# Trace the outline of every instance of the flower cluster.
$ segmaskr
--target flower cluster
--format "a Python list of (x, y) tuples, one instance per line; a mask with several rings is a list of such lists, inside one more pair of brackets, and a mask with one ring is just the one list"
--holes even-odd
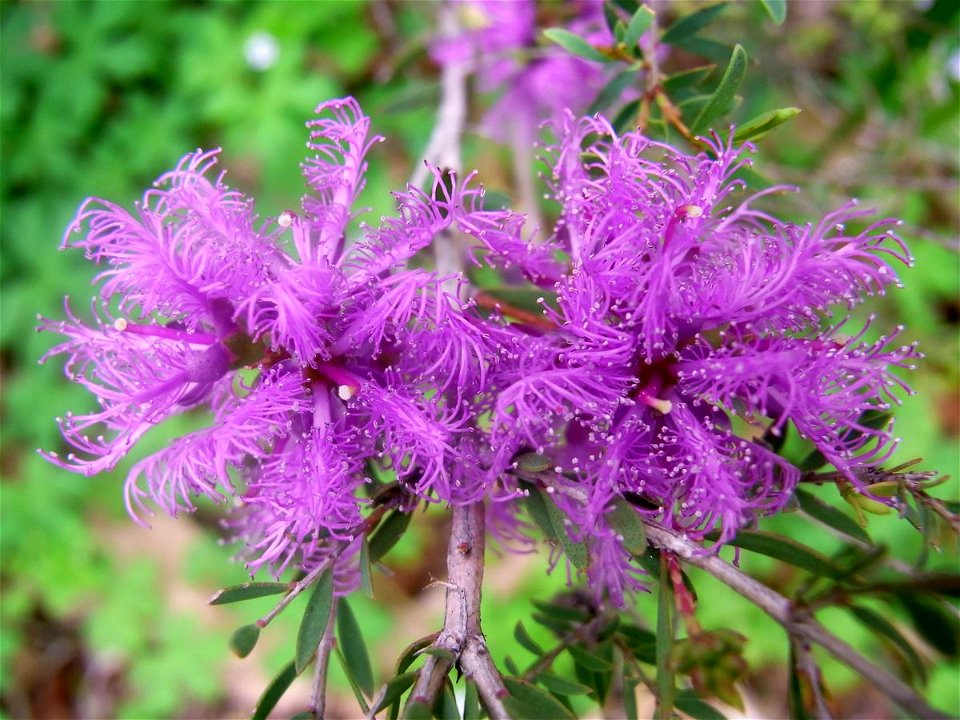
[[(152, 426), (203, 403), (212, 409), (212, 424), (133, 464), (127, 482), (128, 507), (141, 516), (150, 500), (169, 513), (193, 509), (195, 497), (236, 498), (241, 509), (229, 524), (250, 549), (248, 568), (310, 568), (341, 552), (340, 581), (350, 583), (349, 560), (365, 527), (363, 508), (372, 467), (393, 473), (405, 496), (462, 505), (490, 499), (491, 518), (502, 535), (517, 535), (516, 501), (525, 491), (515, 460), (521, 453), (538, 452), (553, 470), (538, 475), (590, 551), (589, 575), (616, 600), (639, 582), (610, 511), (625, 500), (642, 516), (699, 538), (726, 540), (755, 517), (782, 508), (801, 473), (767, 443), (790, 423), (854, 484), (861, 484), (856, 469), (884, 461), (894, 446), (889, 424), (864, 420), (888, 408), (904, 385), (891, 371), (917, 357), (913, 346), (894, 347), (894, 334), (868, 342), (865, 328), (849, 338), (831, 308), (851, 305), (897, 281), (892, 262), (910, 262), (887, 220), (853, 233), (844, 228), (867, 214), (850, 204), (805, 227), (782, 222), (756, 206), (778, 187), (749, 196), (734, 176), (750, 151), (715, 142), (693, 156), (631, 132), (619, 138), (604, 119), (566, 117), (549, 152), (550, 189), (561, 210), (551, 234), (543, 240), (527, 238), (519, 212), (483, 209), (481, 190), (438, 169), (430, 194), (413, 187), (397, 195), (398, 213), (347, 242), (370, 148), (369, 121), (352, 98), (322, 103), (312, 121), (302, 210), (261, 219), (250, 201), (213, 174), (216, 152), (196, 152), (160, 179), (131, 213), (103, 199), (84, 203), (64, 242), (103, 266), (89, 326), (68, 307), (66, 321), (43, 320), (42, 328), (66, 337), (50, 354), (67, 356), (67, 374), (92, 392), (100, 407), (60, 421), (71, 454), (45, 456), (64, 468), (92, 475), (115, 467)], [(415, 256), (442, 238), (473, 238), (474, 257), (542, 288), (543, 317), (482, 316), (470, 299), (463, 278), (429, 272)]]
[(475, 454), (467, 398), (478, 392), (493, 350), (478, 318), (457, 294), (460, 282), (406, 263), (456, 221), (490, 219), (474, 202), (480, 190), (460, 188), (447, 197), (439, 171), (432, 196), (413, 188), (397, 195), (400, 212), (350, 245), (346, 240), (355, 201), (363, 186), (367, 151), (380, 138), (369, 136), (369, 121), (352, 98), (322, 103), (309, 125), (312, 155), (302, 166), (307, 187), (301, 210), (261, 220), (251, 202), (212, 173), (218, 153), (197, 151), (160, 178), (131, 213), (106, 200), (88, 199), (67, 232), (63, 246), (83, 249), (89, 259), (102, 265), (91, 327), (67, 307), (67, 321), (42, 320), (42, 328), (66, 337), (49, 355), (65, 355), (67, 375), (95, 395), (99, 408), (60, 420), (65, 440), (73, 449), (65, 458), (51, 452), (44, 455), (62, 467), (89, 475), (114, 468), (152, 426), (203, 403), (212, 409), (213, 425), (174, 440), (168, 447), (133, 464), (126, 484), (127, 506), (135, 516), (147, 515), (149, 500), (170, 514), (194, 509), (194, 497), (238, 498), (242, 510), (229, 524), (250, 547), (250, 569), (268, 565), (279, 573), (292, 562), (307, 569), (358, 537), (363, 522), (361, 485), (369, 481), (365, 460), (393, 472), (409, 491), (429, 499), (464, 503), (484, 495), (481, 469), (463, 458)]
[(845, 227), (869, 214), (852, 203), (805, 227), (782, 222), (757, 207), (759, 199), (784, 187), (747, 195), (734, 173), (748, 162), (749, 147), (737, 149), (716, 139), (699, 155), (688, 155), (632, 132), (618, 137), (605, 119), (567, 117), (549, 154), (551, 192), (562, 208), (552, 236), (529, 252), (550, 247), (570, 260), (542, 309), (552, 330), (514, 325), (512, 351), (498, 373), (493, 438), (497, 446), (544, 452), (558, 468), (550, 491), (572, 521), (573, 533), (592, 547), (591, 576), (617, 598), (623, 586), (636, 587), (629, 556), (608, 516), (617, 498), (626, 498), (644, 516), (701, 539), (710, 534), (724, 543), (757, 515), (782, 509), (801, 473), (762, 439), (778, 437), (788, 421), (852, 482), (862, 486), (853, 470), (884, 461), (895, 447), (889, 422), (866, 422), (895, 402), (894, 390), (908, 390), (891, 369), (908, 366), (917, 355), (913, 346), (895, 346), (896, 332), (868, 343), (865, 327), (850, 338), (841, 333), (847, 322), (830, 318), (832, 307), (851, 306), (897, 281), (892, 262), (910, 262), (888, 219), (851, 234)]

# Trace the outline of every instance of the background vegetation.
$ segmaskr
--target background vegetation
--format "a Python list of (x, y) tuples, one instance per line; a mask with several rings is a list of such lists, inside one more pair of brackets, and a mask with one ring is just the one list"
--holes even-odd
[[(129, 522), (119, 492), (128, 464), (108, 477), (82, 478), (47, 465), (33, 450), (59, 447), (54, 417), (88, 402), (83, 393), (63, 380), (60, 366), (36, 364), (53, 339), (34, 332), (36, 313), (58, 317), (65, 293), (84, 306), (94, 271), (77, 252), (59, 253), (60, 236), (82, 198), (93, 194), (130, 206), (148, 184), (192, 148), (221, 146), (230, 183), (255, 196), (264, 215), (295, 205), (302, 189), (298, 164), (305, 153), (303, 124), (318, 101), (354, 93), (388, 141), (374, 152), (365, 200), (376, 218), (392, 206), (388, 191), (406, 182), (428, 137), (437, 100), (436, 70), (423, 50), (433, 21), (431, 3), (293, 2), (5, 2), (0, 6), (2, 161), (0, 221), (0, 411), (2, 419), (0, 710), (5, 717), (244, 717), (269, 678), (288, 658), (297, 619), (283, 616), (255, 655), (241, 662), (229, 656), (226, 637), (261, 608), (210, 608), (204, 603), (216, 588), (244, 580), (243, 567), (230, 563), (231, 548), (220, 546), (216, 512), (210, 508), (177, 523), (159, 517), (149, 532)], [(748, 1), (728, 7), (712, 27), (715, 36), (744, 44), (753, 59), (735, 118), (746, 119), (772, 107), (799, 106), (802, 114), (761, 141), (758, 165), (770, 179), (805, 186), (796, 213), (810, 215), (855, 195), (887, 216), (899, 216), (918, 264), (904, 274), (905, 289), (884, 298), (878, 309), (928, 355), (910, 381), (917, 392), (897, 415), (904, 440), (895, 460), (923, 457), (922, 468), (954, 476), (940, 495), (956, 498), (960, 431), (958, 204), (958, 5), (954, 2), (852, 1), (791, 3), (785, 25), (756, 22), (759, 5)], [(443, 594), (424, 587), (443, 572), (443, 512), (418, 525), (390, 559), (395, 575), (376, 577), (377, 601), (352, 600), (378, 669), (385, 672), (405, 644), (437, 627)], [(757, 713), (784, 716), (785, 638), (769, 619), (704, 578), (695, 578), (701, 598), (699, 616), (705, 627), (731, 623), (748, 634), (746, 696)], [(547, 598), (564, 585), (563, 572), (547, 577), (544, 556), (491, 557), (485, 616), (490, 643), (499, 661), (507, 654), (526, 658), (511, 634), (531, 598)], [(871, 518), (872, 536), (896, 548), (899, 558), (946, 569), (957, 564), (956, 541), (945, 538), (930, 560), (923, 540), (905, 521)], [(956, 645), (926, 650), (931, 701), (958, 714)], [(847, 714), (878, 718), (886, 707), (842, 669), (823, 659), (828, 682)], [(478, 166), (488, 188), (509, 194), (510, 158), (474, 135), (468, 139), (466, 166)], [(866, 653), (899, 657), (839, 611), (823, 620)], [(744, 568), (778, 589), (797, 585), (796, 573), (772, 560), (751, 557)], [(704, 3), (658, 4), (661, 23)], [(355, 712), (344, 681), (334, 676), (346, 699), (330, 706), (330, 717)], [(259, 70), (250, 53), (275, 47), (276, 63)], [(788, 514), (769, 526), (788, 534), (795, 519)], [(655, 599), (641, 597), (637, 611), (652, 618)], [(829, 552), (831, 538), (803, 538)]]

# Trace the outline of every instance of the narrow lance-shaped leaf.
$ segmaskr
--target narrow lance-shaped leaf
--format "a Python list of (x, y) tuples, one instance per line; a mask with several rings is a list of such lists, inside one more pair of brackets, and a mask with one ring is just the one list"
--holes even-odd
[(403, 720), (432, 720), (434, 715), (429, 706), (424, 702), (419, 700), (414, 702), (409, 703), (406, 707), (403, 714)]
[(661, 553), (660, 560), (660, 578), (658, 599), (656, 652), (657, 672), (656, 682), (657, 692), (657, 702), (656, 719), (661, 720), (668, 720), (672, 717), (674, 704), (675, 682), (671, 661), (674, 638), (673, 615), (672, 611), (673, 599), (667, 566), (667, 556)]
[(531, 684), (514, 677), (504, 677), (504, 683), (510, 695), (503, 698), (504, 705), (512, 717), (519, 718), (550, 718), (556, 720), (574, 720), (575, 716), (562, 703), (545, 691)]
[(577, 695), (588, 694), (592, 691), (590, 687), (550, 672), (542, 672), (536, 677), (536, 681), (551, 692), (560, 695)]
[(649, 7), (642, 5), (633, 15), (628, 24), (623, 38), (623, 42), (627, 47), (631, 49), (635, 47), (644, 33), (648, 30), (652, 23), (655, 14)]
[(787, 12), (787, 7), (786, 0), (760, 0), (763, 7), (776, 25), (782, 25), (786, 18)]
[(676, 695), (675, 701), (676, 707), (686, 715), (695, 720), (726, 720), (726, 716), (707, 702), (702, 699), (692, 690), (681, 690)]
[(527, 493), (524, 501), (528, 511), (533, 519), (549, 539), (560, 542), (568, 559), (578, 569), (582, 570), (586, 568), (589, 558), (586, 546), (581, 542), (575, 542), (570, 538), (566, 525), (566, 516), (553, 502), (551, 498), (537, 486), (526, 482), (523, 486)]
[(909, 665), (911, 672), (920, 678), (922, 682), (926, 682), (926, 669), (916, 651), (906, 638), (898, 631), (896, 627), (880, 614), (868, 608), (858, 605), (844, 605), (846, 609), (865, 625), (890, 641), (900, 652)]
[(924, 640), (948, 658), (956, 658), (960, 653), (960, 622), (954, 609), (948, 610), (937, 598), (915, 594), (902, 592), (896, 595), (909, 614), (914, 627)]
[(566, 649), (577, 664), (588, 670), (600, 671), (602, 672), (609, 671), (611, 667), (611, 663), (598, 655), (589, 651), (584, 648), (577, 645), (572, 645)]
[(623, 538), (623, 545), (632, 555), (639, 555), (645, 552), (647, 545), (646, 534), (642, 521), (634, 508), (625, 499), (619, 498), (614, 502), (614, 508), (606, 514), (608, 524)]
[(590, 60), (600, 62), (606, 62), (607, 58), (600, 52), (581, 37), (573, 33), (563, 29), (557, 28), (552, 28), (543, 31), (544, 36), (551, 41), (559, 45), (571, 53), (580, 57)]
[(434, 712), (435, 716), (440, 720), (460, 720), (460, 715), (453, 686), (448, 676), (444, 684), (441, 694)]
[(365, 534), (361, 539), (361, 544), (359, 554), (359, 563), (361, 580), (360, 585), (360, 589), (367, 597), (372, 598), (374, 594), (372, 581), (370, 556), (369, 551), (369, 545)]
[(691, 37), (711, 23), (727, 6), (726, 1), (707, 7), (679, 19), (664, 32), (661, 41), (670, 44)]
[(737, 127), (734, 136), (734, 142), (739, 144), (744, 142), (761, 138), (780, 125), (793, 118), (801, 112), (800, 108), (794, 107), (787, 107), (773, 110), (759, 115)]
[(338, 602), (337, 613), (337, 638), (345, 659), (349, 673), (363, 691), (367, 697), (372, 697), (374, 690), (373, 674), (369, 656), (360, 628), (355, 616), (346, 599), (342, 599)]
[(728, 111), (733, 102), (736, 93), (745, 75), (748, 59), (747, 53), (740, 44), (736, 44), (727, 67), (718, 86), (691, 126), (691, 132), (698, 133), (708, 129), (714, 121)]
[(544, 650), (529, 634), (521, 620), (518, 620), (514, 630), (514, 636), (518, 643), (534, 655), (539, 656), (544, 654)]
[(260, 698), (250, 720), (266, 720), (297, 675), (295, 663), (291, 660), (269, 684)]
[[(616, 102), (621, 96), (626, 88), (632, 83), (636, 82), (637, 76), (635, 72), (627, 70), (614, 76), (610, 80), (602, 89), (588, 109), (586, 114), (591, 115), (605, 110)], [(543, 468), (544, 471), (556, 463), (552, 463)]]
[(363, 692), (357, 683), (351, 672), (346, 659), (340, 647), (335, 647), (334, 650), (337, 658), (351, 687), (351, 689), (364, 715), (369, 714), (369, 706)]
[(386, 683), (379, 701), (371, 710), (371, 715), (375, 715), (387, 707), (398, 701), (406, 690), (414, 683), (418, 673), (415, 671), (400, 674), (392, 678)]
[(232, 603), (278, 594), (290, 592), (291, 587), (290, 583), (270, 582), (250, 582), (225, 588), (218, 591), (207, 602), (212, 605), (216, 605)]
[(864, 529), (853, 519), (840, 510), (824, 502), (808, 491), (799, 488), (794, 492), (802, 511), (835, 530), (865, 543), (871, 543), (871, 539)]
[(408, 645), (400, 655), (397, 662), (397, 675), (403, 674), (417, 658), (423, 650), (434, 643), (439, 635), (438, 632), (420, 638)]
[(393, 510), (382, 522), (370, 539), (368, 548), (370, 562), (375, 563), (385, 556), (396, 544), (403, 535), (410, 523), (412, 514), (403, 512), (399, 510)]
[(466, 683), (464, 698), (463, 720), (480, 720), (481, 711), (480, 706), (478, 690), (474, 682), (468, 679)]
[(771, 557), (811, 572), (815, 575), (827, 577), (836, 580), (847, 579), (848, 572), (833, 563), (830, 559), (820, 553), (789, 538), (762, 531), (748, 531), (744, 530), (737, 533), (730, 545)]
[(333, 598), (333, 577), (332, 568), (328, 567), (319, 577), (312, 592), (303, 616), (297, 637), (295, 667), (297, 674), (301, 673), (311, 660), (319, 645), (329, 623)]
[(798, 720), (811, 720), (812, 716), (808, 710), (805, 698), (808, 693), (809, 680), (803, 674), (798, 664), (794, 645), (791, 641), (791, 646), (789, 659), (788, 702), (791, 718)]

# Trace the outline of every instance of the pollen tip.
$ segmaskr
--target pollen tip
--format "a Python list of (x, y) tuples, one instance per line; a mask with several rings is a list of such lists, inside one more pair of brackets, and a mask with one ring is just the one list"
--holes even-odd
[(114, 329), (118, 331), (118, 332), (122, 332), (126, 330), (128, 326), (128, 321), (124, 318), (117, 318), (113, 324)]
[(340, 399), (346, 401), (355, 396), (359, 389), (358, 387), (344, 384), (337, 387), (337, 394)]

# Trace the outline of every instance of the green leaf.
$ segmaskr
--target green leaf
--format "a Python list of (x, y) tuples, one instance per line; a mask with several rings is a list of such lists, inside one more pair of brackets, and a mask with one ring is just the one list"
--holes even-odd
[(359, 561), (361, 580), (360, 589), (367, 597), (372, 598), (374, 594), (372, 580), (369, 547), (366, 535), (361, 538), (361, 545), (359, 555)]
[(896, 627), (880, 614), (866, 607), (855, 605), (844, 605), (845, 608), (866, 626), (886, 638), (900, 651), (907, 663), (912, 673), (926, 683), (926, 668), (916, 651), (906, 638), (898, 631)]
[(423, 649), (419, 654), (430, 655), (451, 663), (455, 662), (457, 658), (456, 654), (450, 650), (440, 647), (431, 646)]
[(803, 676), (798, 666), (794, 645), (791, 641), (790, 648), (788, 670), (789, 674), (788, 685), (788, 705), (790, 713), (790, 717), (796, 720), (813, 720), (805, 701), (805, 686), (809, 685), (808, 679)]
[(763, 7), (776, 25), (782, 25), (786, 18), (787, 10), (786, 0), (760, 0)]
[(572, 541), (567, 530), (566, 516), (553, 502), (547, 493), (531, 483), (523, 483), (522, 487), (526, 490), (525, 504), (530, 515), (550, 540), (559, 541), (562, 546), (567, 557), (576, 569), (585, 570), (590, 560), (586, 546), (583, 542)]
[(539, 656), (544, 654), (544, 650), (529, 634), (521, 620), (518, 620), (514, 630), (514, 636), (518, 643), (534, 655)]
[(367, 697), (372, 697), (375, 688), (372, 669), (368, 652), (355, 616), (346, 599), (342, 598), (338, 603), (337, 612), (337, 637), (348, 668), (348, 673), (354, 680)]
[(517, 469), (525, 473), (536, 473), (543, 472), (553, 467), (555, 464), (549, 457), (537, 453), (529, 452), (516, 457), (514, 461)]
[(623, 622), (617, 630), (636, 659), (641, 662), (652, 664), (656, 664), (656, 635), (648, 630)]
[(701, 698), (692, 690), (687, 689), (677, 692), (675, 700), (676, 708), (680, 710), (686, 715), (690, 716), (694, 720), (726, 720), (726, 716)]
[(412, 517), (412, 513), (406, 513), (395, 509), (386, 516), (369, 540), (369, 557), (371, 563), (379, 562), (397, 543), (409, 526)]
[(442, 692), (435, 707), (433, 715), (440, 720), (460, 720), (460, 715), (453, 687), (449, 677), (446, 677)]
[(465, 685), (464, 701), (463, 720), (480, 720), (481, 711), (480, 706), (479, 697), (476, 685), (472, 680), (467, 679)]
[(243, 658), (249, 655), (257, 644), (261, 628), (255, 624), (249, 624), (238, 628), (232, 635), (229, 642), (231, 650), (239, 657)]
[(553, 693), (561, 695), (575, 695), (588, 694), (592, 691), (590, 687), (549, 672), (542, 672), (536, 678), (537, 682)]
[(734, 143), (740, 143), (761, 138), (780, 125), (793, 118), (801, 112), (800, 108), (794, 107), (787, 107), (773, 110), (759, 115), (736, 128), (734, 136)]
[(637, 44), (642, 35), (647, 31), (653, 21), (655, 14), (649, 7), (643, 5), (639, 7), (630, 20), (623, 38), (623, 42), (628, 48), (633, 49)]
[(318, 578), (306, 607), (298, 632), (296, 647), (295, 666), (298, 676), (312, 659), (328, 626), (333, 599), (333, 577), (332, 568), (328, 567)]
[(504, 658), (503, 663), (508, 672), (513, 675), (521, 675), (519, 668), (514, 660), (507, 654)]
[(670, 44), (674, 44), (679, 41), (694, 35), (702, 29), (709, 25), (727, 6), (727, 2), (722, 2), (703, 9), (681, 18), (668, 28), (661, 37), (661, 41)]
[(657, 673), (656, 677), (657, 699), (656, 716), (657, 720), (668, 720), (672, 717), (675, 697), (675, 679), (670, 660), (674, 643), (674, 626), (672, 614), (673, 602), (673, 595), (670, 582), (666, 555), (660, 555), (660, 572), (661, 580), (659, 585), (656, 636), (656, 657)]
[(727, 67), (718, 86), (691, 126), (691, 132), (700, 133), (708, 129), (715, 120), (727, 112), (733, 103), (734, 97), (744, 77), (748, 61), (748, 55), (741, 45), (737, 44), (734, 49)]
[(960, 655), (960, 621), (953, 610), (948, 611), (938, 600), (914, 593), (899, 593), (897, 597), (908, 613), (915, 628), (927, 643), (947, 657), (953, 659)]
[(636, 82), (637, 78), (637, 74), (629, 69), (615, 75), (610, 80), (601, 90), (586, 112), (588, 116), (605, 110), (616, 102), (620, 97), (623, 92), (631, 83)]
[(531, 600), (531, 605), (543, 613), (556, 619), (579, 623), (587, 622), (591, 617), (587, 611), (578, 608), (562, 606), (552, 602), (549, 603), (537, 600)]
[(281, 671), (269, 684), (260, 698), (250, 720), (266, 720), (281, 698), (297, 676), (295, 662), (291, 661)]
[(730, 55), (733, 49), (729, 44), (721, 42), (708, 38), (696, 36), (683, 39), (674, 43), (675, 46), (688, 52), (708, 59), (716, 63), (726, 62)]
[(584, 39), (577, 35), (561, 28), (552, 28), (543, 31), (544, 36), (551, 41), (559, 45), (571, 53), (580, 57), (590, 60), (600, 62), (607, 62), (608, 58), (601, 53)]
[(603, 672), (611, 670), (611, 663), (599, 656), (577, 645), (570, 645), (567, 650), (577, 664), (586, 669)]
[(763, 531), (754, 531), (742, 530), (730, 541), (730, 545), (763, 555), (774, 558), (808, 571), (816, 575), (838, 580), (847, 579), (847, 572), (833, 563), (828, 557), (787, 537)]
[(354, 695), (364, 715), (369, 714), (369, 708), (364, 692), (357, 683), (348, 666), (347, 661), (340, 647), (335, 645), (334, 651), (342, 669), (350, 685)]
[(663, 88), (671, 98), (675, 96), (677, 92), (689, 89), (704, 81), (715, 69), (716, 65), (711, 64), (694, 68), (673, 74), (663, 82)]
[(636, 691), (639, 681), (623, 678), (622, 691), (623, 692), (622, 701), (626, 720), (639, 720), (637, 705)]
[(290, 591), (291, 587), (289, 583), (269, 582), (251, 582), (228, 587), (220, 590), (213, 595), (207, 603), (214, 605), (219, 605), (243, 601), (271, 595), (286, 593)]
[(504, 677), (504, 684), (510, 694), (503, 698), (503, 703), (510, 715), (515, 718), (549, 718), (553, 720), (575, 720), (575, 716), (571, 713), (569, 709), (548, 693), (534, 685), (514, 677)]
[(419, 700), (409, 703), (405, 708), (402, 717), (406, 720), (431, 720), (433, 714), (430, 708), (425, 702)]
[(386, 683), (383, 694), (380, 700), (371, 710), (371, 715), (375, 715), (387, 707), (398, 701), (406, 690), (413, 685), (418, 674), (417, 670), (396, 675)]
[(404, 673), (416, 659), (424, 649), (432, 645), (438, 637), (440, 633), (433, 633), (419, 639), (408, 645), (400, 655), (397, 662), (397, 675)]
[(864, 529), (855, 521), (839, 509), (823, 501), (808, 491), (801, 488), (796, 488), (795, 495), (802, 511), (824, 524), (848, 536), (865, 543), (872, 543), (871, 539)]
[(612, 124), (617, 133), (623, 133), (630, 129), (636, 119), (641, 100), (637, 99), (628, 103), (618, 112), (613, 121)]
[(647, 545), (646, 535), (643, 523), (636, 510), (625, 500), (618, 497), (615, 501), (613, 510), (609, 511), (605, 516), (608, 523), (623, 539), (623, 547), (633, 555), (639, 555), (645, 552)]

